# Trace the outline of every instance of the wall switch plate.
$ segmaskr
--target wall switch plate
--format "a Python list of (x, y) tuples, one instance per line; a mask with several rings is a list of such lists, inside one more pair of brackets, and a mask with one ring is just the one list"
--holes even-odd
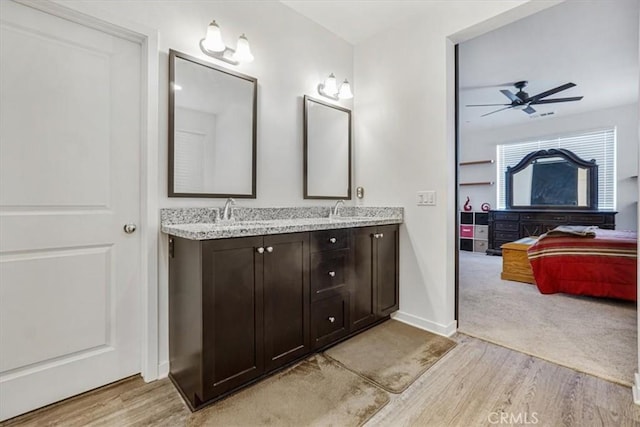
[(436, 204), (436, 193), (433, 189), (428, 191), (418, 191), (417, 194), (417, 205), (420, 206), (435, 206)]

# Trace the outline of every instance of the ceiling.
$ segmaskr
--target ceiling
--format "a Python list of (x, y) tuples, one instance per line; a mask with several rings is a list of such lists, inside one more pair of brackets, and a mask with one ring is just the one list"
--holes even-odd
[(325, 0), (281, 0), (282, 3), (332, 32), (353, 45), (357, 44), (401, 22), (427, 12), (433, 7), (430, 1), (418, 0), (345, 0), (338, 1)]
[[(525, 123), (634, 103), (638, 100), (638, 13), (639, 2), (635, 0), (618, 0), (614, 2), (600, 1), (581, 2), (568, 1), (461, 44), (459, 50), (460, 122), (463, 130), (486, 129)], [(498, 90), (505, 89), (516, 92), (512, 83), (526, 79), (529, 83), (525, 90), (531, 96), (571, 81), (577, 86), (545, 98), (584, 96), (581, 101), (533, 106), (537, 113), (531, 115), (511, 109), (484, 117), (479, 116), (502, 107), (465, 107), (469, 104), (510, 103), (509, 99)]]
[[(464, 131), (514, 125), (634, 103), (638, 101), (638, 0), (594, 1), (568, 1), (468, 41), (460, 44), (460, 122)], [(355, 45), (406, 20), (428, 13), (433, 4), (424, 0), (349, 0), (341, 1), (319, 0), (280, 0), (284, 4), (317, 23), (350, 43)], [(529, 115), (521, 111), (509, 110), (480, 118), (494, 107), (464, 107), (469, 104), (506, 103), (508, 99), (498, 90), (507, 89), (516, 92), (512, 83), (523, 80), (530, 82), (525, 91), (533, 95), (568, 82), (574, 82), (577, 86), (549, 97), (563, 97), (584, 96), (582, 101), (534, 106), (538, 113)]]

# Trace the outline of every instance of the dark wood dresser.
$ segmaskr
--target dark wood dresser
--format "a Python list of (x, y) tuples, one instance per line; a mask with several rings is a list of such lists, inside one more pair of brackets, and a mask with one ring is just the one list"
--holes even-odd
[(615, 216), (617, 212), (613, 211), (573, 210), (539, 210), (510, 209), (489, 211), (488, 219), (489, 233), (487, 255), (502, 255), (501, 246), (506, 243), (515, 241), (527, 236), (538, 236), (560, 225), (595, 225), (604, 229), (615, 229)]

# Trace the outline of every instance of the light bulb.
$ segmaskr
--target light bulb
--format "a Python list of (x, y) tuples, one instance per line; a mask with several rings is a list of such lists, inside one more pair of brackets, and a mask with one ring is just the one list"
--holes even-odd
[(207, 28), (206, 36), (203, 44), (206, 49), (213, 52), (223, 52), (226, 48), (226, 47), (222, 39), (221, 31), (214, 19)]
[(255, 59), (251, 52), (250, 47), (248, 40), (243, 33), (239, 38), (237, 44), (236, 50), (233, 55), (233, 59), (239, 62), (244, 62), (246, 63), (251, 62)]
[(326, 80), (325, 80), (323, 89), (326, 94), (332, 96), (333, 96), (338, 93), (338, 87), (337, 89), (336, 79), (333, 73), (332, 72)]
[(347, 79), (346, 78), (342, 84), (341, 84), (338, 96), (341, 99), (349, 99), (353, 98), (353, 94), (351, 90), (350, 85)]

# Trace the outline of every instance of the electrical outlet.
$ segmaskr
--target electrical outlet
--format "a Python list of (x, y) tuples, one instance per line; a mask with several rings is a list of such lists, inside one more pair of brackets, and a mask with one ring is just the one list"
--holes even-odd
[(435, 206), (436, 204), (436, 192), (432, 190), (428, 190), (430, 191), (418, 191), (417, 194), (417, 205), (420, 206)]

